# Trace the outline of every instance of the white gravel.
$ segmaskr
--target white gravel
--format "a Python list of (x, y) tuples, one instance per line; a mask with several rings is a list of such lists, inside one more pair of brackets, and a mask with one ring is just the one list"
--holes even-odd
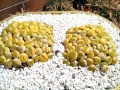
[(45, 14), (39, 15), (41, 14), (37, 14), (31, 15), (33, 14), (27, 14), (23, 16), (16, 16), (13, 18), (1, 24), (0, 25), (0, 31), (1, 31), (9, 24), (13, 21), (29, 21), (33, 20), (48, 24), (53, 26), (53, 31), (55, 43), (53, 47), (54, 51), (58, 50), (62, 52), (64, 52), (64, 48), (62, 44), (61, 43), (65, 38), (65, 33), (67, 29), (76, 26), (85, 25), (89, 23), (95, 24), (99, 24), (105, 27), (106, 29), (113, 38), (114, 41), (117, 48), (118, 57), (119, 61), (116, 65), (112, 66), (111, 64), (110, 69), (107, 73), (103, 73), (98, 70), (100, 69), (97, 69), (94, 73), (90, 71), (83, 67), (75, 68), (62, 64), (63, 57), (61, 53), (58, 53), (58, 56), (54, 56), (53, 59), (49, 60), (48, 62), (44, 63), (39, 62), (34, 64), (33, 66), (29, 68), (27, 67), (23, 70), (17, 70), (14, 68), (11, 69), (13, 70), (5, 69), (3, 65), (0, 65), (0, 90), (111, 90), (119, 84), (120, 84), (120, 38), (119, 33), (120, 33), (113, 25), (112, 27), (112, 23), (108, 22), (102, 18), (97, 16), (98, 15), (82, 13), (71, 14), (69, 13), (60, 14), (62, 15), (57, 14), (51, 15), (53, 14)]

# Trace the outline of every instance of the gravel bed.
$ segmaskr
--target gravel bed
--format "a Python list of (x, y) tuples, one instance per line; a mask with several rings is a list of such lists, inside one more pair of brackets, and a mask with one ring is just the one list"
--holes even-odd
[[(109, 22), (102, 18), (98, 16), (93, 14), (81, 13), (72, 14), (68, 13), (63, 13), (65, 14), (40, 14), (27, 14), (23, 16), (16, 16), (9, 20), (4, 22), (0, 25), (0, 32), (9, 24), (13, 21), (30, 21), (32, 20), (41, 22), (53, 26), (53, 31), (55, 44), (53, 46), (54, 51), (59, 50), (60, 52), (56, 55), (54, 55), (53, 59), (49, 60), (45, 63), (38, 62), (36, 63), (31, 67), (25, 67), (23, 71), (23, 69), (18, 69), (12, 68), (11, 70), (7, 69), (5, 69), (3, 65), (0, 65), (0, 90), (111, 90), (119, 84), (120, 84), (120, 37), (120, 33), (117, 29), (117, 28), (113, 26), (111, 22)], [(72, 68), (74, 67), (67, 66), (62, 63), (63, 57), (61, 53), (64, 52), (64, 47), (61, 42), (65, 39), (65, 36), (66, 30), (75, 26), (79, 26), (89, 24), (89, 23), (101, 25), (105, 27), (107, 31), (112, 37), (114, 42), (117, 49), (118, 56), (119, 62), (115, 65), (110, 65), (110, 70), (106, 73), (101, 72), (98, 68), (95, 72), (88, 71), (86, 67), (78, 67)]]

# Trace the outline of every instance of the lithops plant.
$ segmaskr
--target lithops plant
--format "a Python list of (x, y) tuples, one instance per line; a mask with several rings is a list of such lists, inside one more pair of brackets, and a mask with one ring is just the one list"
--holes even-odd
[(5, 59), (4, 66), (9, 69), (10, 68), (12, 68), (12, 59), (7, 59), (6, 61)]
[(88, 67), (89, 66), (93, 64), (93, 62), (94, 62), (92, 58), (87, 58), (86, 62), (87, 60), (87, 63)]
[(11, 54), (12, 58), (18, 58), (20, 55), (20, 53), (16, 50), (14, 50)]
[(89, 66), (88, 69), (88, 70), (93, 71), (95, 71), (97, 67), (93, 64)]
[(70, 61), (75, 61), (77, 59), (78, 55), (78, 53), (74, 50), (70, 50), (72, 51), (69, 51), (67, 55), (67, 59)]
[(24, 45), (24, 39), (23, 41), (22, 37), (19, 37), (17, 44), (19, 46)]
[(32, 59), (28, 59), (27, 64), (28, 66), (32, 66), (34, 64), (34, 60)]
[(50, 53), (52, 52), (48, 53), (48, 58), (51, 59), (53, 58), (54, 54), (55, 53)]
[(81, 59), (78, 61), (78, 65), (84, 67), (88, 66), (87, 65), (87, 61), (83, 59)]
[(4, 56), (0, 56), (0, 64), (4, 64), (5, 60), (6, 62), (6, 57)]
[(46, 53), (42, 53), (39, 57), (39, 61), (42, 62), (46, 62), (48, 59), (48, 55)]
[(108, 63), (105, 62), (101, 62), (100, 64), (100, 68), (103, 72), (107, 72), (109, 68)]
[(19, 58), (22, 63), (26, 63), (28, 59), (28, 55), (25, 53), (21, 53), (19, 56)]
[(39, 55), (41, 54), (43, 50), (40, 48), (36, 48), (35, 51), (36, 54)]
[(33, 47), (29, 47), (25, 49), (27, 50), (25, 51), (28, 56), (31, 57), (33, 57), (31, 56), (35, 54), (35, 48)]
[(36, 54), (35, 53), (32, 57), (32, 60), (34, 60), (34, 62), (38, 62), (39, 60), (39, 56)]
[(20, 67), (21, 63), (20, 59), (16, 58), (15, 57), (12, 61), (13, 66), (16, 67)]
[(64, 58), (63, 60), (63, 64), (70, 65), (70, 61)]
[(93, 62), (96, 66), (97, 65), (101, 62), (101, 58), (97, 56), (96, 56), (92, 58), (93, 60)]
[(70, 62), (70, 66), (74, 66), (73, 67), (77, 66), (78, 62), (76, 61), (72, 61), (74, 62)]
[(113, 57), (112, 62), (111, 64), (114, 65), (118, 62), (118, 58), (117, 57)]
[(18, 47), (18, 51), (21, 53), (25, 52), (26, 48), (24, 45), (22, 45)]
[(10, 52), (10, 49), (8, 47), (5, 47), (1, 48), (1, 50), (2, 54), (6, 56), (6, 54)]
[[(89, 25), (81, 26), (76, 26), (73, 28), (68, 29), (66, 32), (66, 37), (64, 41), (63, 42), (64, 48), (65, 46), (65, 51), (63, 53), (63, 58), (64, 56), (63, 63), (64, 64), (69, 65), (75, 67), (76, 65), (78, 66), (87, 67), (88, 65), (88, 70), (93, 71), (95, 71), (100, 64), (100, 67), (101, 71), (106, 72), (109, 70), (109, 65), (115, 65), (118, 61), (116, 50), (116, 48), (114, 44), (110, 35), (106, 32), (105, 28), (99, 25), (95, 25), (87, 24)], [(106, 65), (103, 65), (104, 64)]]
[(2, 64), (7, 68), (17, 67), (21, 67), (23, 65), (31, 67), (35, 62), (41, 61), (39, 62), (45, 62), (49, 60), (47, 59), (51, 59), (54, 55), (54, 53), (52, 47), (54, 43), (54, 37), (52, 31), (52, 27), (48, 25), (40, 23), (41, 22), (32, 21), (27, 22), (29, 21), (18, 22), (14, 21), (7, 26), (7, 27), (2, 30), (0, 37), (0, 64)]

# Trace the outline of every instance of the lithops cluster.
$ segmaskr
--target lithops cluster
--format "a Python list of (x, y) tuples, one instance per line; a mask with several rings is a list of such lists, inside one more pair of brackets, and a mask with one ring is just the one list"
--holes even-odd
[(65, 59), (63, 61), (64, 64), (72, 66), (80, 66), (84, 67), (88, 66), (88, 70), (93, 71), (95, 71), (97, 67), (95, 66), (100, 65), (100, 69), (104, 72), (107, 72), (108, 68), (109, 70), (109, 65), (115, 65), (117, 62), (118, 61), (117, 56), (116, 49), (112, 41), (112, 40), (111, 36), (107, 33), (104, 27), (97, 25), (93, 25), (87, 24), (89, 25), (83, 26), (77, 27), (77, 26), (68, 30), (67, 30), (66, 34), (66, 38), (63, 42), (64, 46), (65, 46), (65, 50), (63, 54), (63, 55)]
[(25, 63), (27, 66), (31, 66), (36, 62), (40, 61), (41, 62), (46, 62), (50, 57), (51, 59), (53, 55), (53, 51), (52, 46), (54, 42), (53, 37), (52, 31), (52, 27), (45, 24), (43, 24), (39, 22), (32, 21), (28, 22), (26, 21), (22, 22), (18, 22), (14, 21), (6, 27), (1, 33), (0, 40), (0, 64), (5, 64), (3, 65), (7, 68), (12, 68), (13, 66), (15, 67), (19, 67)]

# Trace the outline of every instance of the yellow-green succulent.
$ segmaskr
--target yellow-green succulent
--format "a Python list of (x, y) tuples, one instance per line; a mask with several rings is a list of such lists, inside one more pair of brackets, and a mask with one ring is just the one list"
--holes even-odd
[(103, 64), (102, 62), (107, 63), (107, 65), (103, 65), (105, 66), (101, 67), (101, 71), (106, 72), (108, 71), (109, 65), (115, 65), (118, 61), (116, 49), (114, 44), (112, 40), (112, 37), (108, 34), (103, 26), (97, 25), (88, 24), (84, 26), (76, 26), (67, 30), (66, 33), (65, 40), (63, 42), (64, 48), (65, 46), (65, 51), (63, 53), (63, 58), (64, 56), (63, 62), (64, 64), (69, 65), (75, 67), (77, 64), (77, 66), (81, 66), (83, 67), (88, 66), (88, 70), (93, 71), (94, 71), (98, 68), (96, 66)]

